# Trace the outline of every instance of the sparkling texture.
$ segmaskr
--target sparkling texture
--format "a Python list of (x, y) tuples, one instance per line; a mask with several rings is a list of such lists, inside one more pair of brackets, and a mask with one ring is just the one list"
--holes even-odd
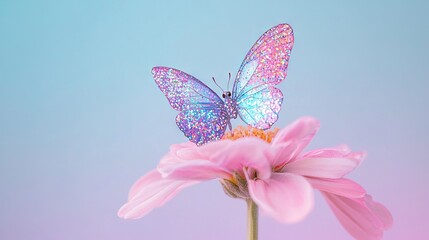
[(224, 92), (225, 102), (210, 88), (194, 77), (179, 70), (166, 67), (153, 67), (152, 73), (156, 83), (167, 98), (173, 109), (180, 111), (176, 118), (176, 124), (189, 140), (199, 145), (221, 139), (225, 132), (227, 124), (232, 129), (230, 121), (239, 115), (244, 122), (258, 129), (268, 129), (277, 121), (283, 99), (283, 93), (275, 86), (285, 79), (290, 55), (294, 40), (292, 28), (287, 24), (280, 24), (270, 29), (262, 35), (248, 52), (235, 78), (232, 94), (228, 92)]
[[(232, 119), (236, 119), (237, 117), (238, 112), (237, 111), (237, 106), (235, 101), (230, 97), (226, 97), (225, 100), (225, 106), (229, 116)], [(230, 130), (232, 130), (231, 128)]]
[(274, 86), (286, 79), (288, 63), (294, 40), (293, 31), (290, 25), (286, 24), (280, 24), (270, 29), (259, 38), (247, 54), (238, 72), (233, 88), (233, 99), (236, 101), (239, 114), (242, 120), (256, 128), (267, 129), (271, 127), (277, 120), (283, 99), (283, 95), (281, 91)]
[(176, 124), (189, 140), (199, 145), (212, 141), (220, 139), (224, 134), (226, 126), (229, 122), (229, 118), (224, 103), (221, 98), (206, 85), (194, 77), (179, 70), (165, 67), (153, 67), (152, 73), (156, 83), (167, 98), (171, 106), (176, 110), (181, 111), (176, 118)]

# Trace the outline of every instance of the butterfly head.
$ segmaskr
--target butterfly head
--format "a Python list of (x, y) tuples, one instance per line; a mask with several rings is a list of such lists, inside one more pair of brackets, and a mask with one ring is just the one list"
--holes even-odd
[(214, 77), (212, 77), (213, 82), (223, 91), (222, 97), (225, 99), (230, 99), (232, 95), (231, 91), (228, 91), (230, 81), (231, 77), (231, 73), (229, 73), (229, 75), (228, 86), (227, 91), (224, 91), (217, 83)]
[(224, 91), (222, 95), (223, 98), (226, 99), (231, 98), (232, 95), (230, 91)]

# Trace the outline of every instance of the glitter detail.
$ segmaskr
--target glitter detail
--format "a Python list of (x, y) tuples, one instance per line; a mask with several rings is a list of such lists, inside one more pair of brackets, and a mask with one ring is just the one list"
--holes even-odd
[(233, 98), (237, 103), (237, 107), (239, 114), (243, 121), (255, 127), (262, 129), (268, 129), (277, 121), (283, 99), (283, 95), (281, 91), (274, 86), (286, 79), (289, 60), (294, 40), (293, 31), (289, 24), (280, 24), (270, 29), (259, 38), (247, 54), (238, 72), (233, 88)]
[(187, 136), (189, 140), (195, 143), (199, 146), (208, 142), (218, 140), (223, 136), (226, 128), (226, 126), (229, 121), (224, 112), (220, 112), (215, 109), (206, 109), (192, 108), (194, 109), (186, 110), (181, 112), (177, 115), (176, 120), (177, 125), (182, 132)]
[(235, 79), (232, 93), (226, 92), (225, 102), (210, 88), (194, 77), (177, 69), (165, 67), (154, 67), (151, 72), (158, 86), (165, 95), (173, 109), (180, 111), (176, 118), (176, 124), (188, 139), (198, 145), (221, 139), (225, 132), (227, 126), (232, 127), (230, 120), (237, 118), (237, 114), (244, 122), (258, 129), (268, 129), (277, 121), (283, 99), (283, 93), (275, 86), (286, 78), (286, 73), (294, 38), (292, 28), (287, 24), (280, 24), (270, 29), (262, 35), (248, 52), (239, 70)]
[(194, 77), (179, 70), (165, 67), (154, 67), (152, 71), (155, 81), (168, 100), (173, 109), (181, 111), (176, 118), (176, 123), (179, 128), (189, 140), (199, 145), (212, 141), (220, 139), (224, 134), (227, 124), (231, 123), (223, 101), (218, 95), (203, 83)]
[(279, 128), (275, 128), (272, 130), (263, 130), (249, 126), (244, 127), (242, 126), (238, 126), (238, 127), (234, 129), (230, 132), (226, 132), (222, 139), (223, 140), (229, 139), (230, 140), (236, 140), (240, 138), (249, 137), (257, 137), (269, 143), (271, 143), (272, 139), (275, 137), (279, 130)]
[(173, 109), (181, 111), (193, 107), (218, 107), (222, 108), (224, 104), (221, 98), (212, 90), (202, 82), (190, 75), (177, 69), (165, 67), (153, 67), (152, 72), (153, 76), (158, 86), (165, 95)]
[(230, 96), (226, 96), (225, 101), (225, 106), (229, 116), (232, 119), (236, 119), (238, 114), (237, 108), (237, 104), (236, 103)]

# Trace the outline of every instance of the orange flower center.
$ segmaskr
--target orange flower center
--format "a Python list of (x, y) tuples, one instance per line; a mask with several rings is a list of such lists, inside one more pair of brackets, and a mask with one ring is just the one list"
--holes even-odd
[(257, 137), (269, 143), (271, 143), (272, 140), (279, 130), (279, 128), (275, 128), (272, 130), (263, 130), (249, 126), (246, 127), (240, 126), (237, 127), (230, 132), (226, 132), (222, 138), (222, 140), (230, 139), (231, 140), (236, 140), (240, 138), (247, 137)]

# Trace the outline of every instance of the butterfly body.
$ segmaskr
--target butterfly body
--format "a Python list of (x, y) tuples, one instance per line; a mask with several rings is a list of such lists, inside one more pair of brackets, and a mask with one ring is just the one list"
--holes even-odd
[(232, 130), (231, 119), (235, 119), (239, 116), (243, 121), (252, 126), (261, 129), (268, 129), (277, 121), (283, 99), (283, 93), (275, 86), (286, 78), (289, 59), (294, 40), (292, 28), (287, 24), (280, 24), (270, 29), (262, 35), (249, 51), (240, 67), (235, 79), (232, 91), (226, 91), (222, 93), (223, 100), (210, 88), (196, 78), (186, 73), (176, 69), (167, 67), (153, 67), (152, 73), (156, 83), (167, 98), (172, 108), (180, 112), (176, 118), (176, 124), (189, 140), (199, 145), (212, 141), (219, 140), (224, 134), (227, 126)]
[[(224, 105), (224, 107), (226, 110), (228, 117), (229, 120), (234, 119), (236, 119), (238, 115), (238, 113), (236, 101), (230, 97), (232, 96), (231, 92), (227, 91), (223, 93), (222, 96), (225, 100)], [(230, 130), (232, 130), (232, 126), (230, 122), (230, 120), (228, 124)]]

